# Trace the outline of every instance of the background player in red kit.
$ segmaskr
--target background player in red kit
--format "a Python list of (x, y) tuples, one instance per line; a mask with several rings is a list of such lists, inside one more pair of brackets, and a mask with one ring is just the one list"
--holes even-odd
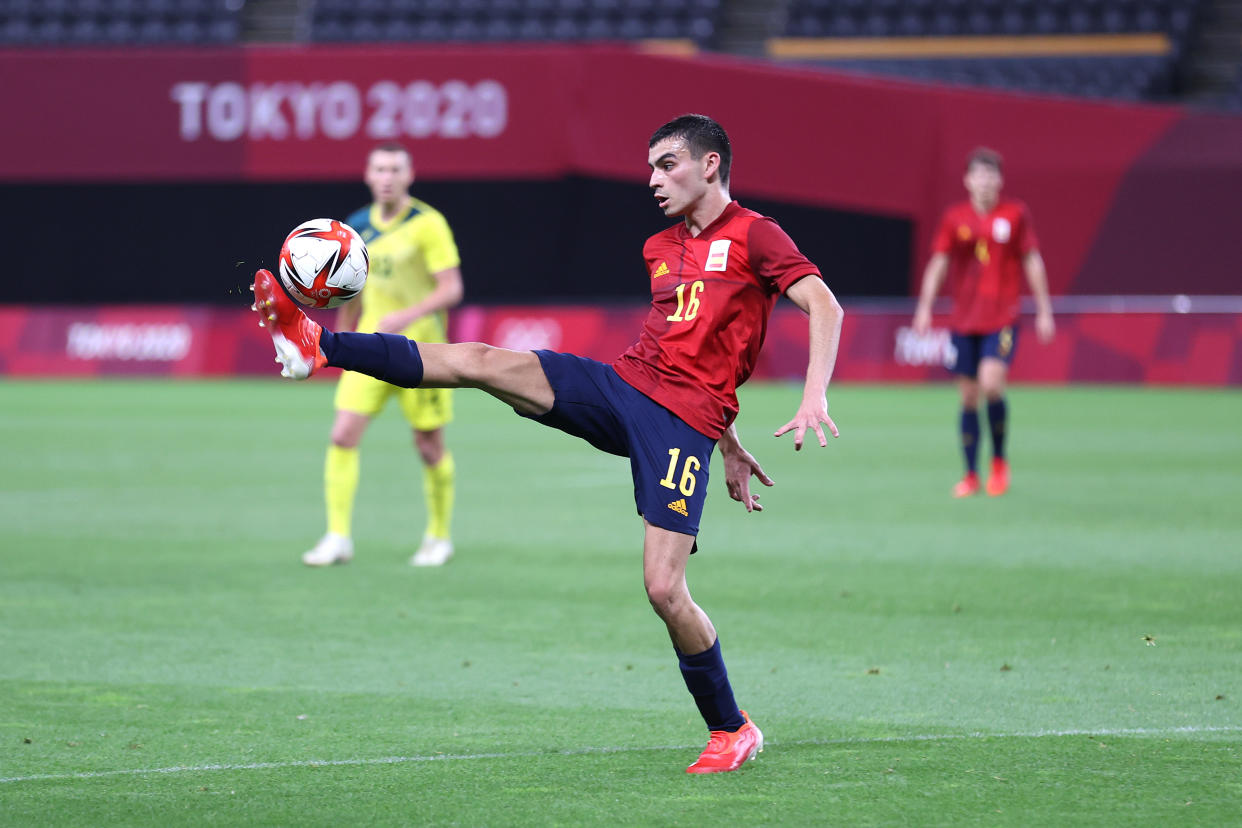
[(1005, 493), (1009, 484), (1009, 466), (1004, 452), (1007, 429), (1006, 376), (1017, 345), (1020, 273), (1024, 273), (1036, 304), (1036, 333), (1042, 343), (1052, 340), (1055, 330), (1045, 270), (1029, 211), (1021, 201), (999, 198), (1003, 184), (1001, 156), (990, 149), (978, 148), (969, 155), (963, 181), (970, 198), (946, 209), (935, 236), (913, 323), (916, 333), (926, 333), (930, 329), (932, 304), (947, 275), (951, 277), (953, 304), (950, 326), (956, 357), (951, 369), (958, 374), (961, 399), (960, 433), (967, 473), (952, 491), (956, 498), (975, 494), (980, 487), (976, 458), (980, 431), (978, 412), (980, 390), (985, 398), (994, 455), (986, 492), (993, 497)]
[(774, 484), (739, 441), (733, 422), (739, 410), (735, 390), (752, 373), (775, 301), (783, 292), (809, 316), (809, 363), (802, 398), (793, 418), (774, 432), (777, 437), (792, 431), (797, 450), (809, 428), (826, 447), (825, 424), (834, 436), (839, 433), (827, 410), (826, 388), (834, 367), (843, 312), (818, 272), (774, 221), (731, 202), (728, 187), (732, 150), (726, 133), (714, 120), (700, 115), (685, 115), (656, 130), (649, 142), (650, 187), (662, 212), (685, 220), (648, 239), (643, 249), (654, 299), (638, 341), (610, 365), (569, 354), (509, 351), (480, 343), (422, 344), (391, 334), (331, 333), (307, 319), (266, 270), (255, 274), (256, 307), (264, 316), (286, 376), (302, 379), (324, 364), (361, 372), (402, 387), (477, 387), (513, 406), (517, 413), (582, 438), (602, 450), (630, 458), (637, 507), (644, 524), (643, 573), (648, 598), (670, 634), (686, 684), (709, 729), (709, 743), (688, 773), (733, 771), (763, 748), (763, 734), (736, 705), (713, 624), (690, 596), (685, 576), (687, 560), (694, 551), (713, 448), (719, 445), (728, 492), (751, 512), (762, 509), (749, 487), (752, 474), (768, 487)]

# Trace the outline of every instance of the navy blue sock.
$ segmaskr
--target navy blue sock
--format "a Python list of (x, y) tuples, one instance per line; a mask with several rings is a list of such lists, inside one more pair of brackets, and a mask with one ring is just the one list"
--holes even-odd
[(362, 373), (400, 387), (413, 388), (421, 384), (424, 374), (423, 362), (416, 342), (395, 334), (342, 332), (334, 333), (324, 329), (320, 339), (320, 348), (327, 359), (328, 365)]
[(977, 472), (977, 456), (980, 428), (978, 411), (974, 409), (963, 409), (960, 418), (961, 443), (966, 463), (966, 468), (969, 473)]
[(700, 653), (689, 655), (677, 651), (681, 671), (687, 687), (694, 699), (709, 730), (737, 731), (746, 723), (735, 701), (717, 639), (709, 649)]
[(993, 456), (998, 459), (1005, 459), (1005, 440), (1007, 428), (1007, 403), (1004, 397), (996, 400), (989, 400), (987, 404), (987, 410), (993, 449)]

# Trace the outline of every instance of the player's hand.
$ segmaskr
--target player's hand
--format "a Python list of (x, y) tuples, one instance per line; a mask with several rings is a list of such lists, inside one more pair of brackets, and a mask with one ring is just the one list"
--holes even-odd
[(1055, 336), (1055, 323), (1052, 313), (1037, 313), (1035, 321), (1036, 332), (1039, 340), (1042, 344), (1046, 344), (1052, 341)]
[(916, 311), (911, 326), (916, 334), (920, 335), (924, 335), (928, 333), (931, 327), (932, 318), (930, 309), (920, 307)]
[(815, 401), (808, 401), (804, 399), (794, 418), (776, 431), (773, 436), (779, 437), (790, 431), (794, 431), (794, 446), (796, 451), (801, 449), (806, 431), (811, 428), (817, 436), (821, 447), (827, 447), (827, 440), (822, 426), (827, 425), (833, 437), (839, 437), (839, 430), (828, 413), (826, 399)]
[(376, 329), (376, 333), (384, 333), (399, 334), (414, 321), (405, 310), (400, 310), (389, 313), (382, 317), (379, 322)]
[(770, 487), (774, 485), (774, 481), (766, 475), (756, 459), (739, 444), (736, 449), (726, 452), (722, 450), (727, 488), (730, 498), (743, 503), (748, 512), (764, 510), (759, 501), (760, 494), (751, 494), (749, 481), (753, 474), (764, 485)]

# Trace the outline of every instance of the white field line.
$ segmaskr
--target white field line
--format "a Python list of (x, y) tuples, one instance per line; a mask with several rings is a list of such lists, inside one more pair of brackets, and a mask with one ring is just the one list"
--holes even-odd
[[(364, 766), (429, 762), (527, 758), (698, 749), (698, 744), (631, 747), (600, 746), (553, 751), (459, 754), (437, 754), (368, 758), (356, 758), (234, 764), (209, 764), (199, 765), (0, 777), (0, 783), (11, 783), (219, 771), (243, 771), (311, 767)], [(858, 745), (892, 743), (1000, 739), (1022, 739), (1076, 736), (1114, 737), (1123, 736), (1172, 736), (1223, 733), (1242, 733), (1242, 726), (1184, 726), (1168, 728), (1148, 728), (1043, 730), (1005, 733), (915, 734), (899, 736), (795, 740), (768, 743), (768, 747), (786, 747), (826, 745)]]

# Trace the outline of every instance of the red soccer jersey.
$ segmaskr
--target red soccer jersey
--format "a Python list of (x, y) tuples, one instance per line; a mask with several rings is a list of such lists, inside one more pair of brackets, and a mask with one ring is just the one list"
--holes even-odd
[(953, 205), (945, 211), (933, 242), (933, 252), (947, 254), (949, 258), (949, 274), (953, 303), (950, 327), (960, 333), (990, 333), (1011, 325), (1017, 320), (1023, 258), (1039, 246), (1029, 212), (1021, 201), (1003, 199), (989, 212), (980, 216), (968, 201)]
[(718, 438), (738, 414), (736, 390), (753, 372), (771, 312), (779, 296), (801, 277), (820, 274), (775, 222), (732, 201), (721, 215), (694, 238), (682, 222), (646, 240), (643, 251), (651, 281), (653, 302), (638, 341), (612, 364), (622, 379), (705, 435)]

